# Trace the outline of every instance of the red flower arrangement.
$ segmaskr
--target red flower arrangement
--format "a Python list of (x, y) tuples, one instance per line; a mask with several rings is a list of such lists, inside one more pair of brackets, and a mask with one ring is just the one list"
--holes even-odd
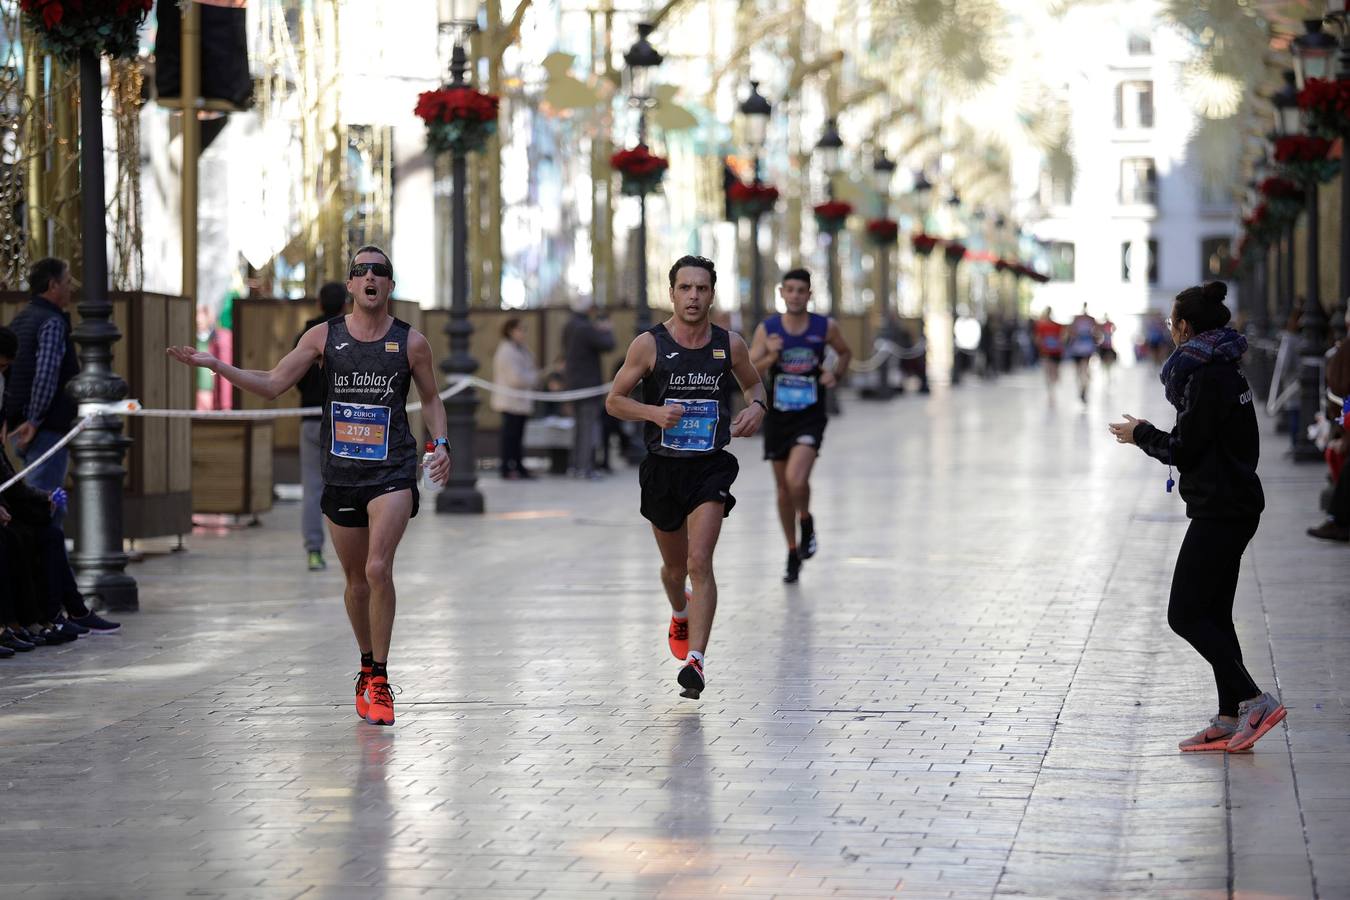
[(779, 191), (773, 186), (760, 183), (746, 183), (737, 181), (728, 188), (728, 197), (733, 215), (740, 217), (754, 218), (772, 210), (779, 197)]
[(921, 256), (925, 257), (931, 254), (939, 242), (937, 238), (922, 232), (918, 232), (911, 236), (911, 241), (914, 251)]
[(1313, 130), (1323, 137), (1332, 138), (1350, 135), (1350, 83), (1338, 80), (1315, 79), (1306, 80), (1305, 87), (1298, 93), (1297, 100), (1298, 107), (1307, 112), (1309, 124)]
[(1337, 175), (1339, 167), (1337, 162), (1328, 159), (1332, 142), (1325, 138), (1299, 135), (1276, 138), (1274, 149), (1274, 159), (1285, 177), (1304, 185), (1328, 182)]
[(1261, 182), (1258, 189), (1262, 196), (1266, 198), (1263, 205), (1268, 206), (1270, 212), (1274, 217), (1287, 223), (1293, 221), (1304, 204), (1304, 193), (1300, 186), (1289, 179), (1278, 177), (1269, 177)]
[(872, 243), (879, 246), (894, 244), (898, 236), (898, 223), (894, 220), (886, 218), (868, 220), (865, 227), (867, 236)]
[(853, 211), (852, 205), (843, 201), (832, 200), (812, 207), (818, 228), (821, 232), (833, 235), (837, 233), (844, 227), (847, 218)]
[(651, 153), (644, 143), (633, 148), (614, 153), (610, 159), (611, 167), (621, 174), (621, 192), (628, 196), (643, 196), (658, 189), (670, 162), (665, 159)]
[(949, 263), (956, 264), (960, 262), (965, 258), (967, 251), (967, 247), (958, 241), (953, 240), (946, 243), (944, 247), (944, 253), (946, 258)]
[(483, 150), (487, 139), (496, 132), (499, 97), (462, 86), (444, 88), (420, 93), (413, 113), (426, 122), (428, 149), (433, 153), (450, 151), (460, 155)]
[(45, 48), (67, 63), (77, 61), (81, 51), (88, 50), (114, 58), (129, 59), (135, 57), (139, 48), (138, 31), (153, 7), (153, 0), (20, 0), (20, 9), (27, 24), (32, 28)]

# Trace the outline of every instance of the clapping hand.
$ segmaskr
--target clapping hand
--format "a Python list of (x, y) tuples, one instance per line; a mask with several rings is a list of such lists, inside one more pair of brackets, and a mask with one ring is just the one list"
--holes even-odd
[(1124, 414), (1125, 422), (1108, 424), (1108, 427), (1119, 443), (1126, 444), (1134, 443), (1134, 431), (1139, 424), (1149, 424), (1147, 420), (1137, 419), (1128, 414)]

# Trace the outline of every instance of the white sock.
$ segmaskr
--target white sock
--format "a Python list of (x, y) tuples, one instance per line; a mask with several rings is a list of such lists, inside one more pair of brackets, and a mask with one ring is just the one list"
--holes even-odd
[(697, 661), (701, 666), (704, 662), (704, 653), (690, 650), (688, 656), (688, 660), (692, 660)]
[(687, 605), (684, 609), (677, 611), (673, 611), (672, 614), (673, 618), (677, 621), (687, 621), (688, 615), (688, 609)]

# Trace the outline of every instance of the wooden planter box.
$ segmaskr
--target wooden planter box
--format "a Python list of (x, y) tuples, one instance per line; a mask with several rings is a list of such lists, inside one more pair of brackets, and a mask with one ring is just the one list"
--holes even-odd
[(255, 516), (270, 509), (272, 505), (273, 484), (272, 457), (274, 430), (273, 421), (193, 419), (191, 423), (192, 435), (192, 511), (196, 513)]

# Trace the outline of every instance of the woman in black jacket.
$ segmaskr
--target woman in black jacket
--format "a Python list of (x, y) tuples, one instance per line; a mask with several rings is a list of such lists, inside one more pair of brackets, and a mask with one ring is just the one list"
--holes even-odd
[(1108, 426), (1120, 443), (1135, 443), (1147, 454), (1169, 465), (1168, 492), (1172, 490), (1171, 468), (1179, 473), (1179, 488), (1191, 521), (1177, 559), (1168, 609), (1169, 626), (1211, 663), (1219, 694), (1219, 711), (1208, 727), (1179, 744), (1181, 751), (1245, 750), (1286, 717), (1285, 707), (1256, 684), (1244, 666), (1232, 614), (1242, 554), (1257, 530), (1265, 499), (1256, 469), (1259, 455), (1259, 433), (1251, 390), (1239, 364), (1248, 344), (1243, 336), (1227, 325), (1231, 315), (1224, 303), (1226, 284), (1213, 282), (1182, 291), (1175, 300), (1169, 325), (1176, 348), (1160, 372), (1167, 399), (1178, 411), (1176, 426), (1169, 432), (1126, 414), (1126, 421)]

